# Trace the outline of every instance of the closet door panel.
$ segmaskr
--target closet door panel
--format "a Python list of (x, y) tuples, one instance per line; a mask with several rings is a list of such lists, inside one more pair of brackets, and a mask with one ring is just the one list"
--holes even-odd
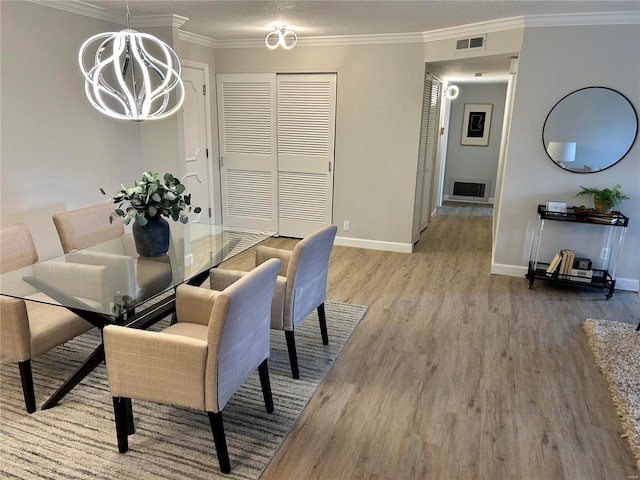
[(223, 223), (228, 226), (274, 231), (278, 231), (277, 204), (277, 155), (276, 114), (276, 74), (219, 74), (217, 78), (217, 88), (223, 216)]

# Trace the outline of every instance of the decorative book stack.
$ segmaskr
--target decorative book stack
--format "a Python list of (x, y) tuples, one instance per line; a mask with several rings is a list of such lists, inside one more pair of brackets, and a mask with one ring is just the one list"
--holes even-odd
[(557, 278), (588, 283), (592, 281), (593, 272), (591, 268), (592, 263), (590, 259), (575, 256), (575, 252), (569, 249), (563, 249), (554, 256), (546, 271), (546, 276), (551, 277), (557, 275)]
[(573, 267), (571, 271), (572, 280), (582, 282), (589, 283), (592, 281), (593, 273), (592, 266), (592, 262), (589, 258), (584, 258), (576, 257), (573, 262)]

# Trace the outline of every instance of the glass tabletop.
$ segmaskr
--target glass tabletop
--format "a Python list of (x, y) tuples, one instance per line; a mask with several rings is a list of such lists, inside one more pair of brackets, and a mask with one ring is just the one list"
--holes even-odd
[(131, 233), (121, 237), (0, 275), (0, 294), (12, 297), (71, 308), (115, 317), (119, 317), (134, 311), (136, 307), (165, 293), (172, 292), (175, 287), (183, 283), (201, 284), (206, 278), (210, 269), (258, 244), (275, 233), (195, 223), (187, 225), (176, 224), (171, 226), (171, 239), (168, 254), (158, 257), (142, 257), (137, 254)]

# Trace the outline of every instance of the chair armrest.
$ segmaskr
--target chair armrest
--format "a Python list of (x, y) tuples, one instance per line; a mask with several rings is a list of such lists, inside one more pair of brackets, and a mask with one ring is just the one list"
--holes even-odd
[(279, 275), (286, 277), (290, 259), (292, 252), (288, 250), (274, 248), (260, 245), (256, 249), (256, 266), (261, 264), (272, 258), (276, 258), (280, 259), (282, 263), (280, 268)]
[(187, 318), (189, 323), (194, 323), (202, 325), (208, 325), (215, 300), (221, 292), (208, 289), (184, 284), (177, 287), (176, 292), (176, 315), (178, 322)]
[(210, 280), (210, 287), (212, 290), (221, 291), (223, 290), (247, 274), (248, 272), (239, 271), (235, 270), (229, 270), (217, 268), (214, 268), (210, 270), (209, 278)]
[(4, 296), (0, 296), (0, 353), (16, 361), (24, 361), (31, 358), (30, 351), (30, 330), (28, 316), (26, 306), (23, 300)]
[(103, 329), (105, 356), (109, 385), (112, 396), (180, 405), (196, 409), (204, 410), (204, 376), (208, 347), (206, 341), (189, 337), (110, 325)]

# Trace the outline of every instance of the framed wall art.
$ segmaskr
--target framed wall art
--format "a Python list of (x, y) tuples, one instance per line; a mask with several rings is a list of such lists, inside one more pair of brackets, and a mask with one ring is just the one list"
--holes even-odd
[(461, 145), (488, 146), (492, 111), (492, 104), (465, 104), (464, 112)]

